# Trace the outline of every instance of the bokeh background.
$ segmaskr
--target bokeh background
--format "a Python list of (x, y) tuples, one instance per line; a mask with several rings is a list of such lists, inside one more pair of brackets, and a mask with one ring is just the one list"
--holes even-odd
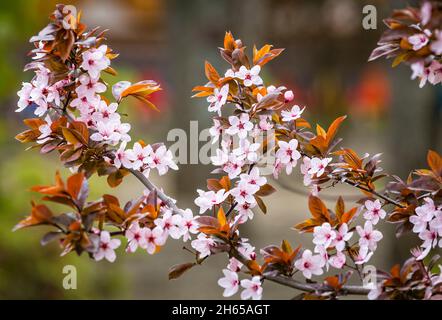
[[(154, 101), (163, 112), (153, 113), (138, 105), (126, 105), (130, 120), (135, 126), (133, 136), (149, 142), (164, 141), (170, 128), (181, 128), (189, 132), (189, 121), (198, 119), (200, 131), (211, 125), (204, 100), (190, 100), (192, 86), (205, 83), (203, 60), (208, 59), (219, 71), (228, 68), (218, 55), (217, 47), (222, 45), (224, 32), (229, 29), (249, 46), (270, 43), (287, 49), (281, 57), (268, 65), (262, 75), (267, 83), (282, 84), (294, 90), (297, 103), (307, 105), (307, 118), (326, 126), (336, 117), (343, 114), (350, 115), (341, 132), (345, 139), (344, 143), (359, 152), (384, 153), (383, 168), (404, 178), (412, 168), (424, 167), (427, 148), (441, 151), (441, 122), (442, 90), (431, 85), (419, 90), (418, 83), (410, 80), (410, 69), (401, 66), (392, 71), (389, 61), (366, 62), (384, 27), (381, 20), (394, 9), (414, 1), (358, 0), (293, 1), (289, 0), (223, 0), (215, 1), (193, 0), (97, 0), (92, 1), (65, 1), (83, 10), (83, 20), (90, 26), (98, 25), (110, 29), (108, 36), (110, 46), (121, 55), (114, 63), (119, 75), (106, 81), (153, 79), (161, 83), (165, 91), (155, 94)], [(56, 242), (40, 248), (39, 240), (44, 230), (21, 230), (14, 233), (10, 231), (19, 219), (28, 214), (31, 199), (38, 200), (37, 196), (28, 191), (31, 185), (52, 183), (55, 170), (60, 169), (65, 177), (68, 173), (54, 158), (27, 151), (13, 137), (24, 128), (20, 121), (27, 114), (15, 114), (17, 94), (21, 81), (29, 80), (30, 74), (22, 74), (22, 68), (27, 61), (26, 53), (31, 49), (28, 39), (47, 24), (47, 18), (57, 1), (17, 0), (0, 2), (0, 151), (0, 298), (51, 299), (73, 298), (170, 299), (177, 298), (218, 299), (223, 291), (216, 284), (226, 263), (225, 256), (211, 258), (201, 267), (194, 268), (178, 280), (167, 281), (167, 268), (192, 258), (181, 249), (182, 243), (170, 241), (162, 251), (153, 257), (143, 253), (128, 255), (120, 248), (116, 263), (98, 262), (72, 255), (61, 258)], [(243, 231), (257, 248), (286, 239), (293, 243), (311, 245), (311, 235), (301, 236), (289, 228), (308, 216), (307, 201), (298, 175), (282, 178), (283, 184), (296, 191), (288, 191), (274, 183), (280, 191), (268, 198), (268, 215), (259, 214)], [(154, 179), (184, 207), (192, 207), (196, 189), (205, 186), (205, 180), (212, 168), (208, 165), (180, 165), (180, 172)], [(411, 237), (400, 242), (394, 241), (394, 226), (386, 224), (383, 228), (385, 238), (372, 261), (385, 269), (405, 259), (413, 242)], [(112, 192), (127, 200), (143, 191), (135, 180), (128, 178), (118, 190), (110, 190), (103, 179), (94, 179), (91, 198)], [(362, 28), (362, 7), (372, 3), (378, 10), (378, 29), (367, 31)], [(78, 290), (62, 289), (62, 267), (68, 264), (76, 266), (78, 271)], [(296, 294), (291, 290), (267, 282), (264, 293), (265, 298), (290, 298)], [(326, 198), (334, 199), (336, 194), (355, 195), (348, 187), (324, 192)]]

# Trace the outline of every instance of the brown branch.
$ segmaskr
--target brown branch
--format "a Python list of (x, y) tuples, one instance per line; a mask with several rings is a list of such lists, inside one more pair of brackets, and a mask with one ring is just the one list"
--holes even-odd
[(389, 203), (401, 208), (405, 208), (405, 206), (395, 200), (388, 197), (376, 191), (369, 188), (367, 188), (361, 185), (349, 180), (345, 180), (346, 185), (347, 184), (355, 187), (366, 192), (373, 194), (373, 195), (378, 197)]
[[(306, 292), (335, 292), (335, 290), (322, 285), (306, 283), (301, 282), (292, 278), (282, 275), (276, 275), (264, 274), (263, 278), (276, 283), (295, 289)], [(366, 295), (369, 293), (370, 289), (360, 286), (348, 285), (344, 285), (338, 293), (342, 295)], [(231, 247), (230, 256), (235, 258), (246, 266), (248, 266), (249, 259), (245, 257), (235, 248)]]
[(175, 213), (182, 214), (184, 213), (184, 210), (180, 209), (176, 204), (174, 200), (168, 196), (151, 182), (144, 174), (139, 171), (132, 169), (128, 169), (150, 192), (156, 191), (158, 198), (168, 207)]

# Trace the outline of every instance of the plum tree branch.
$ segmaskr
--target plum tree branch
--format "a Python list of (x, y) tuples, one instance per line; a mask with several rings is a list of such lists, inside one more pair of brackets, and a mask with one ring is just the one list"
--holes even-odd
[[(283, 275), (279, 275), (265, 274), (263, 278), (276, 283), (295, 289), (306, 292), (334, 292), (335, 290), (319, 284), (304, 283), (289, 277)], [(338, 293), (341, 295), (367, 295), (369, 292), (371, 290), (362, 286), (347, 285), (343, 285)], [(245, 257), (235, 248), (232, 246), (229, 255), (235, 258), (242, 263), (247, 266), (249, 261), (250, 260)]]

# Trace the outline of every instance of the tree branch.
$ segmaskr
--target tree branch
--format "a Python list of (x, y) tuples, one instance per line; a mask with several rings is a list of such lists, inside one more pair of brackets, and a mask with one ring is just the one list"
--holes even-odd
[(168, 196), (151, 182), (148, 178), (144, 176), (144, 174), (139, 171), (132, 169), (128, 169), (148, 190), (152, 192), (154, 191), (156, 192), (158, 197), (161, 201), (165, 203), (165, 205), (171, 209), (174, 213), (183, 214), (184, 210), (181, 209), (176, 205), (175, 200)]
[[(276, 283), (295, 289), (306, 292), (335, 292), (335, 290), (331, 288), (329, 289), (325, 286), (318, 284), (314, 284), (304, 283), (289, 277), (282, 275), (277, 275), (265, 274), (263, 278)], [(344, 285), (338, 293), (342, 295), (367, 295), (369, 292), (371, 290), (362, 286)], [(246, 266), (248, 266), (249, 259), (245, 257), (235, 248), (231, 246), (230, 256), (235, 258)]]

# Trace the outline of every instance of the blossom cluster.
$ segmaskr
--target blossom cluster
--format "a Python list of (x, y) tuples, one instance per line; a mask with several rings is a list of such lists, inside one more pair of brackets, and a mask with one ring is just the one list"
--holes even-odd
[(379, 46), (374, 50), (370, 58), (371, 61), (385, 55), (388, 58), (395, 57), (394, 66), (404, 61), (411, 66), (412, 72), (412, 79), (420, 78), (420, 87), (422, 87), (428, 82), (434, 85), (438, 84), (442, 82), (442, 66), (441, 62), (442, 48), (442, 30), (440, 24), (442, 14), (440, 4), (436, 2), (427, 1), (423, 1), (420, 8), (409, 7), (401, 10), (396, 10), (391, 18), (384, 21), (389, 28), (383, 35), (378, 43)]
[(423, 241), (421, 245), (422, 251), (416, 258), (420, 260), (424, 258), (429, 254), (430, 250), (437, 247), (442, 248), (442, 205), (436, 206), (433, 200), (428, 197), (424, 199), (425, 203), (415, 209), (415, 215), (411, 216), (410, 221), (413, 225), (412, 231), (417, 234), (422, 241)]

